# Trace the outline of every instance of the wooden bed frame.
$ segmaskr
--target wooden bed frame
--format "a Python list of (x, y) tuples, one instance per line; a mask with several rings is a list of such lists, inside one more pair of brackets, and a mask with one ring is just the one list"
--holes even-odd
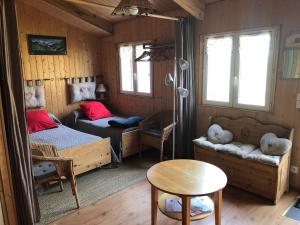
[(139, 129), (131, 131), (122, 133), (121, 149), (122, 153), (122, 158), (126, 158), (127, 157), (138, 153), (139, 151), (139, 144), (138, 140), (139, 134)]
[(75, 176), (96, 168), (101, 167), (104, 165), (111, 163), (111, 153), (110, 138), (105, 138), (101, 140), (100, 140), (90, 143), (81, 145), (67, 149), (62, 150), (58, 152), (61, 157), (69, 157), (73, 159), (73, 164)]
[[(127, 157), (138, 153), (139, 151), (138, 134), (138, 130), (133, 130), (131, 131), (130, 131), (122, 133), (121, 143), (120, 146), (122, 153), (122, 158), (126, 158)], [(95, 76), (93, 77), (81, 77), (71, 78), (67, 78), (67, 83), (70, 84), (75, 83), (79, 83), (91, 81), (97, 82), (97, 77)], [(101, 76), (97, 76), (101, 78), (103, 77)]]

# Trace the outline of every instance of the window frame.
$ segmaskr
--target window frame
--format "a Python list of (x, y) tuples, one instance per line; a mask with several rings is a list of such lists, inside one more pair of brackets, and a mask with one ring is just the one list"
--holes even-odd
[[(136, 57), (136, 47), (137, 45), (141, 45), (147, 41), (142, 41), (144, 42), (134, 42), (120, 43), (117, 45), (117, 49), (119, 61), (119, 90), (121, 94), (135, 95), (139, 96), (152, 97), (153, 95), (153, 62), (151, 61), (149, 61), (150, 65), (150, 93), (140, 92), (137, 91), (137, 63), (135, 62), (134, 61)], [(120, 47), (122, 47), (123, 46), (133, 46), (132, 63), (133, 61), (132, 69), (133, 67), (133, 91), (128, 91), (122, 90), (122, 71), (121, 64)]]
[[(275, 88), (276, 84), (278, 57), (279, 50), (280, 26), (273, 26), (271, 27), (266, 27), (250, 29), (241, 30), (237, 31), (220, 33), (204, 35), (204, 39), (203, 58), (203, 82), (202, 103), (205, 105), (220, 106), (239, 109), (255, 110), (258, 111), (272, 112), (274, 107)], [(255, 34), (264, 33), (269, 31), (271, 34), (270, 51), (269, 53), (268, 68), (266, 85), (265, 106), (261, 106), (245, 104), (238, 103), (239, 79), (239, 46), (239, 37), (242, 35), (248, 35)], [(207, 50), (207, 40), (210, 38), (221, 38), (224, 37), (232, 37), (231, 65), (230, 77), (229, 96), (229, 102), (223, 102), (217, 101), (207, 100), (207, 77), (208, 79), (207, 68), (208, 59)]]

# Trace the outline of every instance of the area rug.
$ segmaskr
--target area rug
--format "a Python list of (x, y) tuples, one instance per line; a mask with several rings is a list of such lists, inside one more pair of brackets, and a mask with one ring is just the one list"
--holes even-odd
[(284, 214), (284, 216), (295, 221), (300, 221), (300, 197), (299, 195), (296, 199), (286, 211)]
[[(81, 207), (82, 208), (121, 190), (143, 179), (145, 179), (147, 170), (158, 161), (153, 156), (141, 159), (137, 155), (124, 161), (120, 167), (113, 169), (97, 169), (84, 174), (77, 177), (78, 189)], [(43, 225), (48, 224), (64, 216), (76, 211), (76, 203), (71, 191), (70, 185), (68, 183), (64, 183), (64, 191), (59, 193), (59, 187), (57, 186), (47, 190), (45, 194), (41, 195), (38, 199), (41, 211), (41, 221), (36, 225)]]

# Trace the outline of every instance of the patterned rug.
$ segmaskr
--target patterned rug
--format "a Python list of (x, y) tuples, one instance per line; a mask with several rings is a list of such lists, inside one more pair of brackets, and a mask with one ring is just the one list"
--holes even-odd
[[(78, 190), (81, 207), (82, 208), (108, 196), (123, 189), (140, 180), (145, 179), (147, 170), (155, 163), (157, 162), (158, 156), (151, 154), (151, 157), (147, 155), (141, 159), (137, 156), (132, 157), (125, 160), (120, 167), (113, 169), (97, 169), (77, 176)], [(70, 185), (68, 183), (64, 183), (64, 191), (61, 193), (58, 185), (49, 189), (42, 195), (38, 197), (41, 211), (41, 221), (36, 225), (43, 225), (48, 224), (64, 216), (76, 211), (76, 203), (71, 191)]]

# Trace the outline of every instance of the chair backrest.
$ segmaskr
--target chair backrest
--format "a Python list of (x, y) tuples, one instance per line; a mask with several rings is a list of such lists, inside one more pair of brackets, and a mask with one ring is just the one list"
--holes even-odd
[(145, 124), (149, 123), (153, 124), (157, 124), (158, 125), (160, 129), (162, 129), (167, 126), (171, 124), (173, 121), (173, 111), (171, 110), (165, 110), (167, 111), (162, 111), (154, 114), (147, 118), (142, 122)]
[(30, 147), (33, 155), (35, 155), (47, 157), (59, 157), (59, 155), (55, 146), (50, 144), (38, 143), (30, 143)]
[(261, 138), (264, 134), (270, 132), (276, 134), (278, 137), (287, 138), (293, 141), (293, 129), (285, 127), (281, 125), (271, 123), (267, 123), (263, 122), (251, 117), (245, 117), (233, 118), (222, 116), (217, 116), (215, 117), (210, 117), (210, 124), (218, 124), (224, 129), (228, 130), (232, 132), (234, 136), (234, 140), (240, 142), (253, 144), (258, 146)]

